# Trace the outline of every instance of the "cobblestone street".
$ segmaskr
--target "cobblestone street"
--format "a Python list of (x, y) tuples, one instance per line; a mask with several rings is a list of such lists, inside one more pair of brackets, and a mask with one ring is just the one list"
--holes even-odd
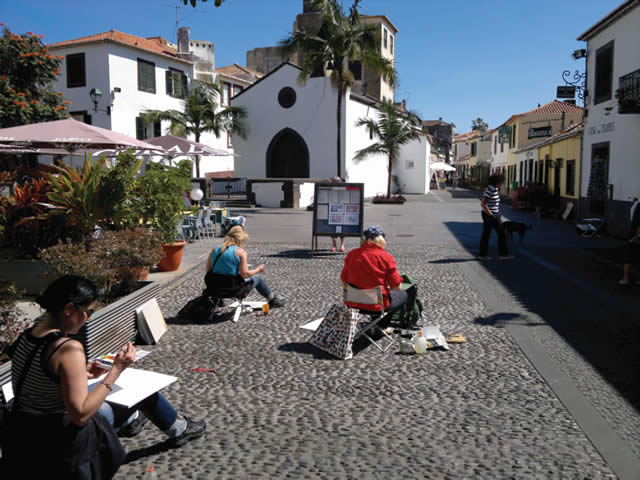
[[(451, 346), (450, 351), (429, 351), (424, 355), (382, 354), (372, 347), (357, 343), (354, 358), (343, 363), (308, 345), (309, 332), (298, 327), (324, 314), (333, 303), (342, 301), (339, 280), (343, 255), (309, 256), (308, 244), (264, 242), (259, 217), (267, 218), (275, 230), (277, 215), (257, 214), (247, 225), (253, 240), (248, 249), (251, 264), (268, 264), (264, 277), (277, 295), (282, 295), (288, 305), (265, 316), (260, 313), (246, 314), (236, 325), (227, 319), (210, 323), (188, 323), (172, 318), (189, 299), (201, 294), (204, 266), (194, 269), (166, 288), (158, 299), (170, 329), (139, 367), (178, 376), (179, 380), (163, 391), (173, 404), (188, 415), (206, 419), (209, 428), (204, 437), (176, 450), (164, 449), (162, 434), (149, 425), (137, 438), (123, 440), (131, 460), (118, 471), (117, 479), (142, 477), (146, 466), (153, 463), (160, 478), (490, 478), (617, 478), (587, 435), (514, 339), (512, 331), (503, 327), (499, 313), (468, 273), (482, 269), (469, 250), (434, 233), (429, 245), (390, 241), (389, 250), (396, 258), (400, 272), (417, 278), (428, 321), (439, 324), (444, 334), (462, 333), (470, 343)], [(581, 367), (586, 391), (596, 389), (608, 405), (601, 406), (612, 414), (609, 424), (619, 423), (621, 434), (637, 455), (637, 413), (581, 360), (539, 317), (513, 309), (511, 318), (517, 317), (560, 362), (564, 356), (569, 376)], [(488, 287), (508, 306), (511, 294), (495, 279)], [(477, 208), (476, 200), (466, 199), (455, 208)], [(193, 372), (197, 367), (216, 369), (215, 373)], [(427, 223), (437, 223), (431, 213), (424, 214)], [(368, 211), (366, 223), (375, 223), (375, 215)], [(424, 201), (406, 208), (424, 209)], [(625, 438), (624, 423), (630, 431)]]

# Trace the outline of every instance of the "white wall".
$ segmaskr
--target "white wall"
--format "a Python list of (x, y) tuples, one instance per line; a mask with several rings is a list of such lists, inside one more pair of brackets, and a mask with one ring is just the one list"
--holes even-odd
[(252, 183), (252, 191), (255, 196), (255, 203), (261, 207), (272, 208), (280, 208), (282, 199), (284, 200), (283, 182), (271, 182), (267, 183)]
[[(424, 194), (428, 193), (430, 184), (428, 165), (431, 147), (426, 136), (421, 136), (419, 140), (414, 140), (401, 147), (400, 153), (400, 157), (393, 169), (394, 174), (398, 176), (403, 193), (411, 193)], [(411, 161), (413, 166), (408, 165)]]
[(304, 183), (299, 186), (300, 191), (299, 208), (305, 208), (313, 203), (313, 200), (315, 188), (315, 183), (310, 182)]
[[(492, 168), (506, 166), (508, 158), (509, 145), (508, 143), (502, 144), (504, 145), (503, 152), (501, 152), (501, 145), (499, 141), (496, 142), (495, 138), (498, 138), (498, 131), (496, 131), (492, 134), (491, 143), (491, 156), (490, 154)], [(496, 146), (494, 151), (494, 141)]]
[[(609, 183), (613, 185), (613, 200), (629, 202), (633, 196), (640, 194), (640, 134), (640, 114), (618, 114), (617, 100), (615, 96), (619, 78), (640, 68), (640, 14), (640, 7), (635, 9), (605, 30), (594, 37), (587, 43), (587, 83), (590, 93), (586, 107), (590, 110), (585, 120), (585, 129), (583, 139), (583, 153), (581, 189), (581, 196), (586, 198), (590, 176), (592, 144), (610, 141)], [(594, 106), (596, 50), (614, 39), (614, 46), (612, 98)]]
[[(241, 93), (233, 99), (233, 106), (244, 106), (247, 110), (248, 139), (244, 140), (237, 136), (233, 137), (234, 150), (237, 155), (235, 162), (235, 177), (262, 178), (266, 177), (266, 154), (269, 145), (274, 136), (284, 128), (291, 128), (305, 139), (310, 154), (310, 178), (331, 178), (337, 174), (336, 159), (336, 131), (335, 120), (337, 104), (337, 92), (326, 78), (310, 78), (304, 87), (297, 83), (298, 69), (286, 64), (274, 73), (264, 78), (257, 84)], [(279, 91), (286, 86), (293, 88), (297, 96), (296, 103), (290, 108), (286, 109), (280, 106), (277, 99)]]
[(348, 182), (365, 184), (364, 197), (372, 197), (379, 193), (387, 194), (388, 162), (387, 157), (380, 155), (369, 157), (368, 159), (357, 162), (353, 160), (356, 152), (376, 142), (376, 138), (370, 139), (368, 130), (364, 127), (356, 127), (356, 122), (361, 118), (367, 117), (375, 121), (378, 117), (378, 110), (369, 105), (350, 99), (346, 104), (346, 123), (348, 135), (346, 147), (346, 178)]

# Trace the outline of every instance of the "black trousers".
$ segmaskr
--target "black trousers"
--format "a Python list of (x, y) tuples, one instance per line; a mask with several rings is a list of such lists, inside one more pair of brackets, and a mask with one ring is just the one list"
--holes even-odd
[(496, 230), (498, 237), (499, 256), (509, 255), (507, 243), (506, 234), (502, 225), (502, 219), (499, 213), (491, 216), (482, 211), (483, 226), (483, 230), (480, 242), (480, 256), (487, 256), (488, 254), (489, 241), (492, 230)]

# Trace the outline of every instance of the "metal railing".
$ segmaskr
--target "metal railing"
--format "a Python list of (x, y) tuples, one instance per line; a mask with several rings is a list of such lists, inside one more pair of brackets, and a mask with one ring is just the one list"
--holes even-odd
[(618, 101), (618, 112), (622, 114), (629, 113), (640, 113), (640, 69), (637, 70), (619, 78), (619, 87), (616, 92), (616, 96)]

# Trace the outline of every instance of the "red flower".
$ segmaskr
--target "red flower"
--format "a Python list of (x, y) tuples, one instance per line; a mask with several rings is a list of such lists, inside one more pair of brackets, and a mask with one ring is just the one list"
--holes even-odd
[(40, 102), (37, 100), (32, 100), (31, 103), (33, 104), (37, 104)]
[(24, 97), (25, 95), (25, 93), (20, 92), (15, 94), (18, 96), (20, 96)]
[(65, 99), (64, 104), (70, 105), (73, 103), (71, 102), (67, 100), (66, 101)]

